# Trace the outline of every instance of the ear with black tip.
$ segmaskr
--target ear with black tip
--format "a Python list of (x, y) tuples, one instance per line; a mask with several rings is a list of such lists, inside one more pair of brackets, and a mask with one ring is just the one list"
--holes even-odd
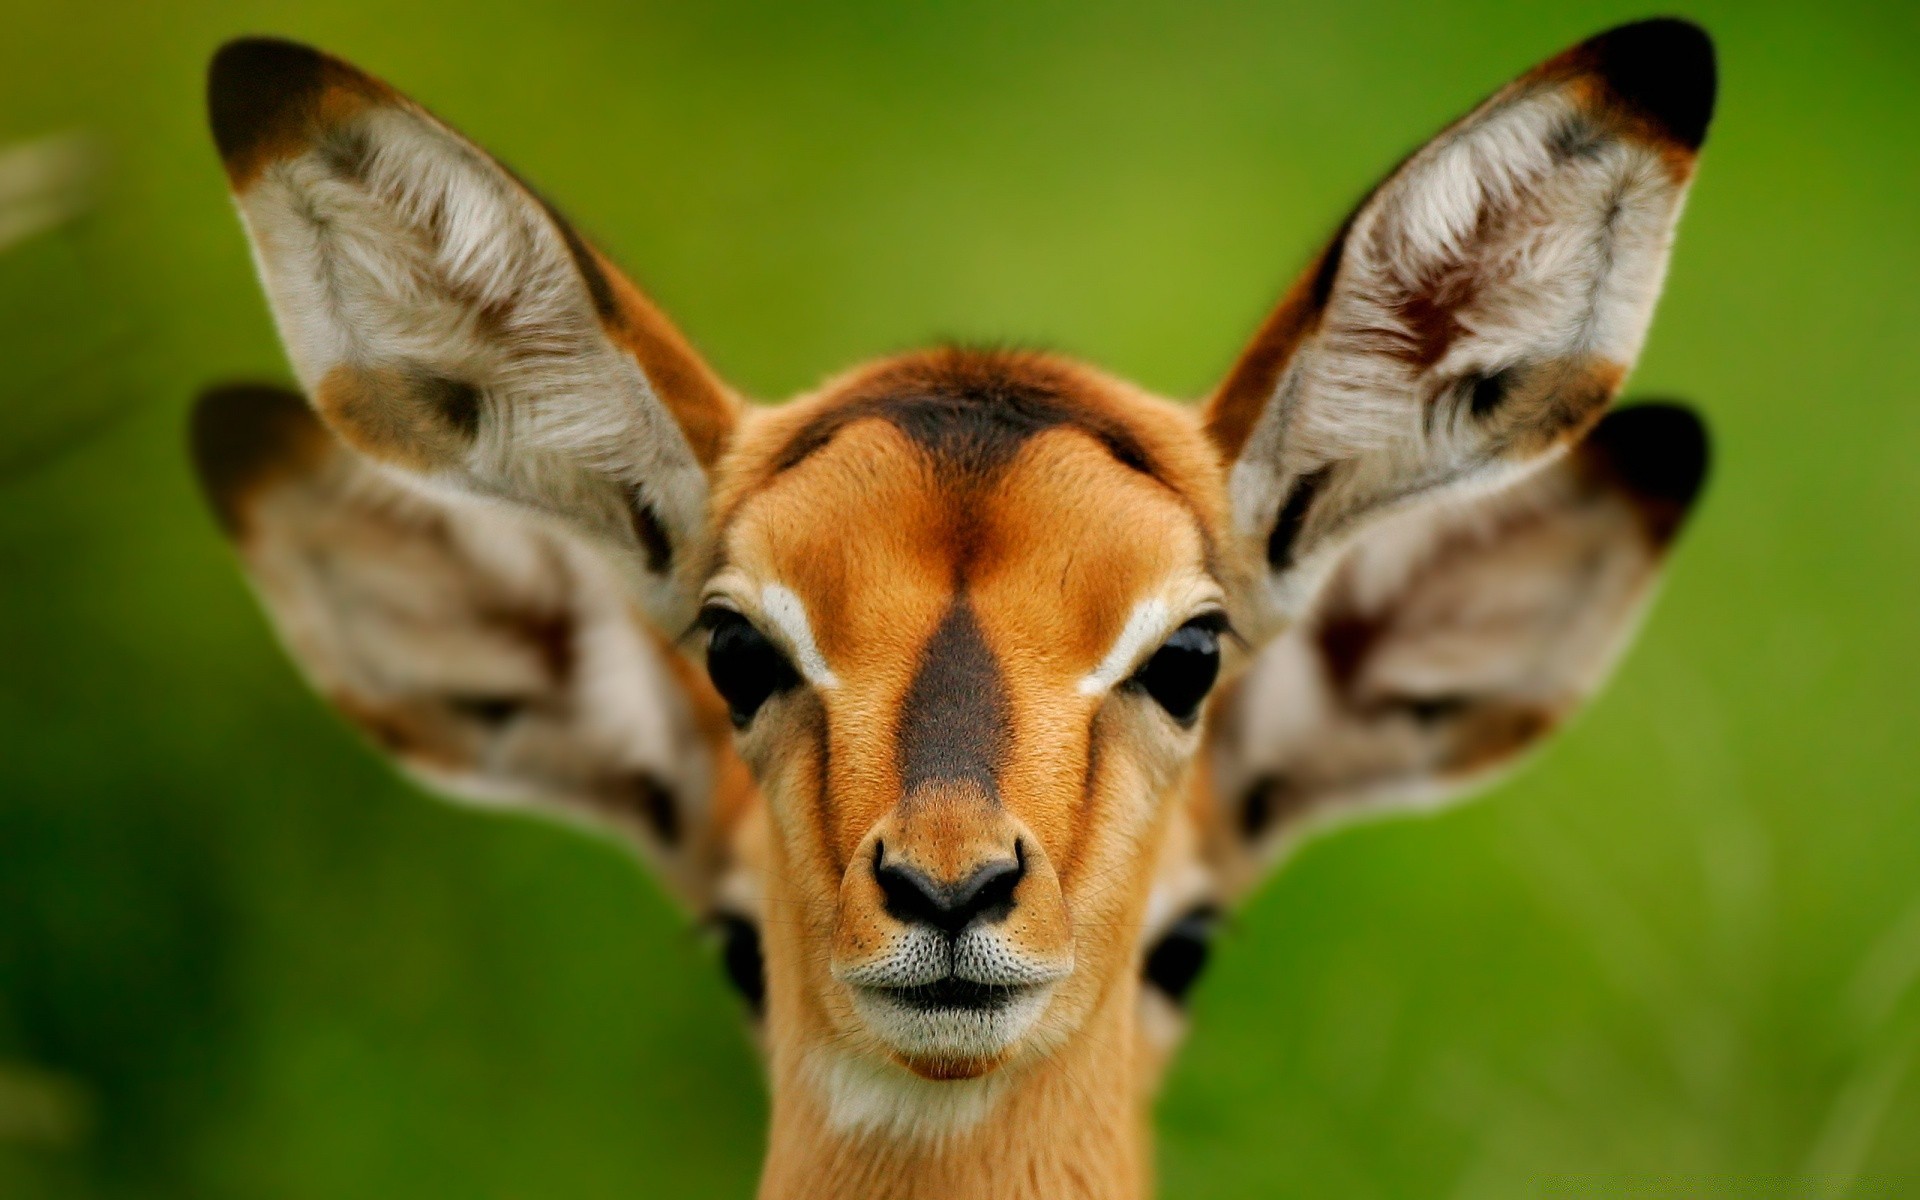
[(1663, 280), (1675, 227), (1713, 109), (1717, 73), (1711, 41), (1697, 26), (1670, 18), (1623, 26), (1575, 47), (1518, 78), (1414, 154), (1371, 192), (1280, 304), (1209, 404), (1208, 429), (1231, 469), (1232, 515), (1248, 554), (1266, 563), (1267, 584), (1251, 606), (1277, 629), (1304, 613), (1342, 547), (1375, 518), (1445, 492), (1492, 487), (1532, 469), (1583, 436), (1610, 403), (1639, 353)]
[(387, 85), (330, 56), (296, 43), (249, 37), (222, 47), (208, 71), (208, 110), (212, 131), (289, 357), (305, 395), (338, 437), (372, 459), (439, 485), (511, 502), (559, 521), (605, 550), (661, 629), (680, 630), (691, 616), (693, 585), (680, 568), (697, 558), (707, 513), (707, 473), (724, 450), (737, 420), (738, 403), (657, 309), (544, 200), (495, 160)]
[(634, 846), (681, 899), (704, 910), (728, 853), (728, 823), (738, 815), (726, 797), (725, 715), (696, 672), (648, 628), (599, 556), (503, 505), (423, 493), (401, 484), (336, 440), (295, 393), (273, 386), (237, 385), (209, 390), (194, 409), (190, 444), (201, 485), (285, 648), (317, 692), (391, 760), (433, 790), (457, 801), (542, 813), (612, 832)]
[(1294, 629), (1265, 647), (1219, 702), (1206, 763), (1212, 784), (1206, 841), (1224, 896), (1245, 891), (1306, 831), (1358, 816), (1443, 803), (1478, 788), (1536, 746), (1598, 690), (1633, 632), (1670, 546), (1695, 502), (1707, 469), (1708, 439), (1698, 416), (1677, 404), (1647, 404), (1612, 412), (1568, 455), (1499, 492), (1405, 513), (1373, 527), (1345, 554), (1314, 607)]

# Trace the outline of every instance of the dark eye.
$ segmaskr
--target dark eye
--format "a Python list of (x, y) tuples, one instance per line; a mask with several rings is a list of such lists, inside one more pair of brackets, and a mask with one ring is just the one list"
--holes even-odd
[(728, 704), (734, 727), (744, 728), (769, 697), (798, 685), (799, 677), (785, 656), (745, 618), (729, 609), (709, 608), (701, 618), (708, 628), (707, 667), (712, 684)]
[(722, 914), (715, 919), (721, 935), (721, 961), (727, 980), (757, 1015), (763, 1011), (765, 992), (764, 971), (760, 940), (756, 927), (745, 919), (733, 914)]
[(1162, 935), (1149, 950), (1144, 965), (1144, 980), (1180, 1005), (1205, 969), (1209, 958), (1211, 942), (1218, 924), (1218, 914), (1214, 909), (1202, 907), (1191, 911)]
[(1181, 724), (1190, 724), (1216, 680), (1220, 664), (1219, 638), (1224, 626), (1224, 617), (1210, 615), (1190, 621), (1174, 632), (1151, 658), (1139, 668), (1130, 682), (1143, 690)]

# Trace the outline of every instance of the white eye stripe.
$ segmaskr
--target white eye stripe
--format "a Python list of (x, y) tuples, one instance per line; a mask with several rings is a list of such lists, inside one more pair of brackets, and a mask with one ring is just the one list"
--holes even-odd
[(1078, 690), (1083, 695), (1094, 696), (1106, 693), (1129, 675), (1143, 650), (1166, 636), (1172, 623), (1173, 610), (1161, 599), (1147, 599), (1136, 605), (1117, 639), (1099, 665), (1079, 681)]
[(804, 603), (795, 592), (781, 584), (767, 583), (761, 587), (761, 613), (783, 634), (793, 651), (797, 669), (815, 688), (830, 689), (837, 687), (839, 682), (819, 651), (807, 615)]

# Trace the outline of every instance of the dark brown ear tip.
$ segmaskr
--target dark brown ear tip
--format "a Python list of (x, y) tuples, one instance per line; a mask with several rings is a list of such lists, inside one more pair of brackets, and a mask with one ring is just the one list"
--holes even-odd
[(227, 42), (215, 54), (208, 69), (207, 96), (209, 122), (218, 151), (226, 161), (245, 160), (255, 148), (273, 139), (314, 95), (322, 91), (331, 59), (311, 47), (291, 41), (264, 37), (246, 37)]
[(1602, 457), (1614, 478), (1639, 497), (1684, 512), (1695, 501), (1709, 472), (1711, 443), (1707, 427), (1695, 411), (1678, 403), (1652, 402), (1612, 411), (1589, 436), (1587, 445)]
[(281, 387), (255, 384), (223, 384), (206, 389), (194, 405), (189, 424), (189, 448), (203, 492), (228, 533), (238, 533), (243, 499), (263, 478), (325, 445), (326, 432), (300, 395)]
[(1653, 120), (1685, 147), (1697, 150), (1703, 143), (1713, 114), (1717, 88), (1717, 68), (1713, 41), (1702, 27), (1679, 18), (1657, 18), (1617, 27), (1590, 40), (1583, 48), (1586, 57), (1619, 99)]

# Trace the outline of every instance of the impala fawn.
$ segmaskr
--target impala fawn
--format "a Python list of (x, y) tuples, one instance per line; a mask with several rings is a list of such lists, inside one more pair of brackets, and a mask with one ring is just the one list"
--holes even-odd
[(746, 407), (643, 295), (524, 182), (387, 85), (304, 46), (244, 39), (219, 51), (209, 77), (211, 123), (299, 389), (215, 388), (195, 412), (194, 452), (205, 487), (287, 648), (325, 697), (408, 771), (451, 798), (544, 811), (617, 834), (723, 939), (727, 971), (749, 1003), (772, 1085), (762, 1196), (1141, 1196), (1150, 1186), (1147, 1108), (1216, 920), (1307, 832), (1357, 815), (1445, 801), (1511, 764), (1598, 687), (1627, 636), (1704, 474), (1705, 431), (1684, 407), (1608, 408), (1641, 346), (1713, 103), (1712, 46), (1693, 25), (1656, 20), (1607, 32), (1522, 75), (1405, 161), (1361, 202), (1202, 407), (1178, 407), (1086, 366), (1050, 355), (941, 349), (866, 364), (781, 407)]

